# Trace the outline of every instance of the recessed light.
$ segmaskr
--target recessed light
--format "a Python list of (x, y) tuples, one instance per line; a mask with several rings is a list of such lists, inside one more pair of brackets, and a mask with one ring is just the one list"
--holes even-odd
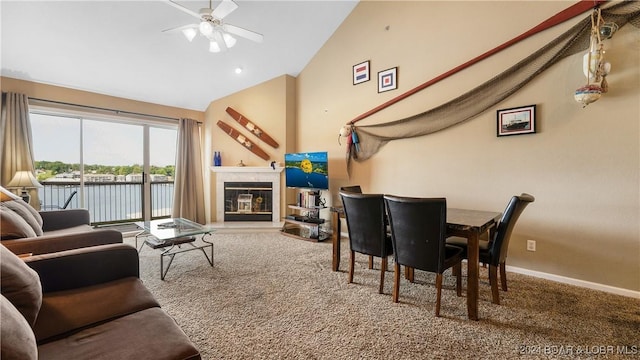
[(239, 74), (244, 70), (240, 67), (236, 67), (238, 68), (234, 68), (236, 69), (234, 70), (236, 74)]

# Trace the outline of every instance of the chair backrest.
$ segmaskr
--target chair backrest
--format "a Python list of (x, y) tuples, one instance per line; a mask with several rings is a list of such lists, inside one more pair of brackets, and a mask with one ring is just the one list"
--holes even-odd
[(387, 235), (384, 221), (385, 215), (385, 208), (383, 194), (361, 194), (352, 192), (342, 191), (340, 193), (344, 209), (348, 230), (350, 246), (353, 251), (370, 255), (385, 257), (392, 253), (392, 248), (390, 239)]
[(446, 231), (446, 198), (413, 198), (385, 195), (384, 197), (390, 224), (395, 261), (399, 264), (427, 271), (440, 273), (444, 270)]
[(65, 202), (62, 207), (62, 209), (67, 209), (67, 208), (75, 195), (77, 194), (77, 191), (73, 191), (69, 196)]
[(343, 191), (357, 193), (362, 193), (362, 190), (360, 185), (354, 185), (352, 186), (344, 186), (340, 188), (340, 191)]
[(524, 193), (518, 196), (513, 196), (507, 206), (498, 224), (495, 236), (489, 250), (491, 257), (490, 265), (497, 265), (500, 263), (505, 261), (507, 255), (509, 242), (512, 232), (519, 217), (525, 208), (529, 203), (534, 202), (535, 198), (531, 195)]

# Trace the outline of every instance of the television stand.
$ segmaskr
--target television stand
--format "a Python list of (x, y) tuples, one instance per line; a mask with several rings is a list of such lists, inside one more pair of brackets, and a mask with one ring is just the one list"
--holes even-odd
[(323, 205), (319, 205), (320, 194), (319, 191), (309, 191), (305, 192), (301, 192), (302, 196), (299, 196), (297, 204), (290, 204), (286, 206), (293, 211), (284, 218), (284, 224), (281, 230), (281, 234), (295, 238), (316, 242), (324, 241), (330, 238), (330, 234), (322, 229), (327, 220), (319, 217), (320, 210), (327, 208)]

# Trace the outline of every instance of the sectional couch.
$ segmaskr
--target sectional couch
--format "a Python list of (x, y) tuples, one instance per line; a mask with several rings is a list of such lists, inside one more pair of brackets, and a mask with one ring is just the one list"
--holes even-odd
[(20, 258), (0, 244), (1, 304), (0, 337), (2, 360), (59, 359), (90, 360), (113, 359), (148, 359), (158, 360), (201, 359), (199, 352), (178, 325), (161, 307), (139, 278), (139, 262), (137, 250), (128, 244), (108, 244)]
[(0, 238), (3, 245), (16, 254), (40, 254), (61, 251), (83, 247), (123, 242), (122, 235), (119, 231), (94, 229), (90, 224), (90, 215), (87, 209), (75, 209), (38, 212), (18, 196), (1, 187), (0, 188)]

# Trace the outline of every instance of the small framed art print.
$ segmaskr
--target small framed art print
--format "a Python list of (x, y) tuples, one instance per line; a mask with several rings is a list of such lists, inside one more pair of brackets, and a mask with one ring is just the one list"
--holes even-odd
[(361, 63), (357, 64), (353, 66), (353, 85), (359, 84), (370, 80), (370, 61), (367, 60)]
[(536, 121), (535, 117), (536, 113), (536, 105), (528, 105), (528, 106), (506, 109), (497, 110), (497, 137), (503, 136), (536, 133)]
[(396, 67), (378, 72), (378, 91), (379, 93), (391, 90), (397, 89), (397, 67)]

